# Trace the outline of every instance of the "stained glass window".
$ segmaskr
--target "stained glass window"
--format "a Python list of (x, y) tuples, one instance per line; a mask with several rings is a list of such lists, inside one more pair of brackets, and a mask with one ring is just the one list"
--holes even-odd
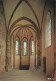
[(18, 54), (18, 53), (19, 41), (17, 39), (16, 44), (16, 54)]
[(49, 47), (50, 45), (51, 47), (51, 17), (50, 12), (48, 12), (46, 17), (46, 21), (45, 30), (45, 48)]
[(32, 54), (34, 54), (34, 41), (32, 41)]
[(24, 55), (27, 55), (27, 42), (24, 42), (23, 47), (24, 51), (23, 49), (24, 52)]

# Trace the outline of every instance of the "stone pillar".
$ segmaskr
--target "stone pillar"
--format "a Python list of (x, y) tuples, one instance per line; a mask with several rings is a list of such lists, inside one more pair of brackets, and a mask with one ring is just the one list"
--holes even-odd
[(35, 52), (35, 66), (36, 68), (36, 37), (34, 38), (35, 40), (34, 40)]
[(36, 55), (36, 70), (37, 68), (37, 56), (38, 52), (37, 51), (38, 47), (37, 49), (37, 42), (38, 44), (37, 40), (37, 36), (36, 39), (36, 49), (35, 47)]
[(14, 52), (12, 53), (14, 53), (13, 56), (13, 68), (15, 68), (15, 55), (16, 51), (15, 53), (16, 49), (15, 51), (16, 47), (15, 49), (16, 45), (16, 42), (14, 37), (14, 39), (13, 42), (14, 40), (13, 47)]
[(5, 66), (6, 71), (9, 71), (10, 69), (10, 38), (8, 33), (7, 32), (6, 43), (6, 68)]
[(37, 67), (41, 66), (41, 52), (40, 47), (41, 43), (40, 40), (42, 39), (38, 38), (38, 39), (37, 43), (38, 41), (37, 46)]
[(28, 63), (30, 67), (30, 43), (28, 39), (28, 48), (27, 46), (28, 50)]
[(41, 71), (42, 73), (42, 60), (41, 62), (42, 58), (42, 33), (39, 34), (41, 34), (40, 39), (40, 61)]
[(13, 69), (13, 36), (10, 36), (10, 61), (11, 69)]

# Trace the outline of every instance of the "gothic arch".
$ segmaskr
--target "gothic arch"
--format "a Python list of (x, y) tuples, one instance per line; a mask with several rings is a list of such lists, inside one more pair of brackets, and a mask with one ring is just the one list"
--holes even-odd
[(39, 30), (36, 24), (34, 23), (36, 22), (34, 22), (30, 19), (26, 17), (22, 17), (18, 19), (12, 24), (11, 28), (10, 26), (9, 34), (13, 28), (13, 27), (16, 23), (21, 21), (24, 20), (25, 20), (31, 23), (36, 31), (39, 33)]
[(30, 8), (35, 17), (36, 20), (38, 24), (39, 30), (40, 28), (40, 26), (38, 18), (36, 15), (35, 11), (34, 10), (28, 1), (26, 0), (20, 0), (16, 6), (11, 16), (9, 21), (8, 28), (9, 29), (10, 24), (15, 12), (19, 6), (23, 1), (25, 1), (25, 2)]

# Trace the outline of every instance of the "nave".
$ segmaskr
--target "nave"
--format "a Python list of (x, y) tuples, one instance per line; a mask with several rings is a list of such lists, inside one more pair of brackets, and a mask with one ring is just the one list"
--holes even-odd
[[(47, 80), (47, 76), (49, 77), (53, 77), (54, 80), (50, 80), (52, 81), (56, 81), (56, 0), (0, 0), (0, 81), (45, 81)], [(35, 68), (38, 70), (31, 70)], [(40, 73), (39, 71), (40, 68)], [(45, 76), (46, 74), (46, 78)], [(27, 69), (29, 70), (26, 70)]]
[(48, 81), (46, 75), (45, 74), (40, 72), (41, 71), (36, 70), (38, 71), (34, 70), (14, 70), (16, 69), (12, 70), (8, 72), (4, 72), (1, 74), (0, 75), (0, 81)]

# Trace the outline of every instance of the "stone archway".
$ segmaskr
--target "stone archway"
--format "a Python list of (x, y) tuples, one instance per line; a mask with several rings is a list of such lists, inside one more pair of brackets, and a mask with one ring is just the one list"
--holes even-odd
[[(10, 54), (11, 49), (10, 49), (10, 38), (11, 38), (11, 35), (14, 35), (14, 33), (15, 33), (14, 39), (15, 39), (16, 35), (17, 37), (20, 37), (16, 34), (21, 31), (21, 28), (28, 28), (28, 30), (26, 30), (31, 32), (31, 30), (29, 30), (29, 29), (32, 29), (32, 31), (34, 31), (35, 34), (35, 33), (39, 41), (41, 40), (39, 38), (40, 38), (40, 32), (38, 31), (38, 29), (35, 23), (31, 20), (25, 17), (22, 17), (21, 19), (19, 19), (13, 23), (13, 24), (10, 30), (8, 30), (8, 33), (7, 36), (8, 38), (7, 38), (7, 46), (8, 47), (7, 50), (9, 50), (9, 52), (6, 53), (9, 54), (7, 56), (8, 57), (8, 63), (6, 64), (9, 70), (10, 70), (11, 67), (10, 58), (12, 57), (10, 56), (11, 54)], [(38, 57), (36, 57), (36, 54), (35, 54), (35, 63), (34, 66), (36, 67), (36, 65), (39, 66), (40, 63), (39, 62), (42, 62), (38, 60), (38, 64), (36, 60), (36, 58), (38, 58)], [(14, 64), (13, 64), (15, 69), (15, 44), (14, 44)], [(20, 22), (23, 22), (23, 21), (27, 23), (25, 25), (23, 24), (20, 25)], [(39, 55), (40, 53), (38, 52), (37, 54)], [(31, 33), (29, 34), (30, 37)], [(35, 53), (36, 53), (36, 50), (35, 50)], [(21, 41), (22, 39), (20, 40)], [(38, 49), (39, 50), (40, 48)], [(15, 32), (15, 31), (17, 31)], [(31, 58), (29, 57), (29, 58)], [(40, 59), (40, 60), (42, 60)], [(29, 64), (31, 64), (29, 63)], [(25, 34), (26, 35), (26, 34)], [(27, 36), (28, 37), (28, 36)], [(35, 41), (36, 42), (36, 41)], [(15, 43), (15, 42), (14, 42)], [(29, 43), (29, 42), (28, 42)], [(35, 43), (36, 44), (36, 43)], [(38, 45), (37, 45), (38, 46)], [(37, 48), (36, 49), (37, 49)], [(38, 54), (39, 53), (39, 54)], [(29, 59), (30, 60), (30, 59)], [(21, 62), (21, 61), (20, 61)], [(37, 64), (36, 63), (37, 63)]]

